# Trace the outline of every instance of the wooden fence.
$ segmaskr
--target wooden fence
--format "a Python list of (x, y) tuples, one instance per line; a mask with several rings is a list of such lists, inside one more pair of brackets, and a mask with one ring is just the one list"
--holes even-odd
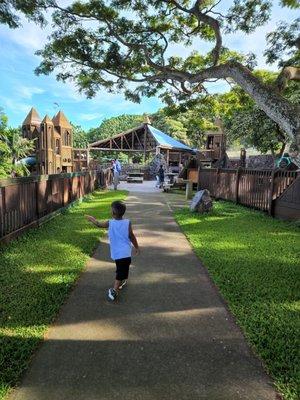
[[(283, 194), (293, 183), (297, 178), (300, 179), (300, 174), (296, 171), (272, 170), (258, 170), (237, 168), (239, 169), (200, 169), (198, 173), (198, 189), (208, 189), (213, 197), (217, 199), (222, 199), (227, 200), (253, 208), (267, 212), (271, 215), (274, 215), (274, 207), (276, 200), (280, 198)], [(300, 208), (300, 192), (299, 194), (299, 210)], [(297, 219), (297, 213), (296, 217), (290, 219)]]
[(105, 171), (94, 171), (65, 174), (46, 175), (33, 177), (17, 178), (4, 180), (0, 180), (0, 242), (7, 242), (20, 234), (30, 227), (37, 226), (53, 215), (73, 202), (92, 192), (97, 188), (107, 186), (111, 181), (110, 171)]

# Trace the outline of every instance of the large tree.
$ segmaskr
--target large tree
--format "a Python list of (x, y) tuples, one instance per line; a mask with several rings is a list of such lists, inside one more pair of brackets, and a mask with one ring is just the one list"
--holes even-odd
[(219, 104), (216, 98), (218, 96), (214, 95), (215, 96), (209, 96), (197, 102), (194, 101), (182, 104), (179, 107), (174, 105), (165, 107), (157, 112), (151, 115), (151, 120), (154, 126), (169, 134), (171, 136), (182, 141), (188, 145), (199, 149), (202, 148), (205, 142), (205, 133), (209, 130), (217, 130), (218, 128), (215, 123), (216, 117), (219, 113), (218, 107), (217, 109), (215, 104)]
[[(253, 100), (247, 95), (240, 88), (236, 86), (230, 92), (217, 96), (220, 104), (222, 105), (223, 110), (222, 114), (228, 141), (239, 140), (245, 146), (249, 146), (254, 147), (263, 153), (270, 151), (275, 156), (281, 156), (285, 150), (287, 146), (291, 141), (284, 131), (282, 131), (277, 123), (272, 120), (261, 110), (257, 106)], [(295, 82), (290, 82), (289, 86), (284, 89), (282, 93), (284, 97), (288, 99), (291, 103), (300, 104), (300, 85)], [(254, 73), (265, 82), (271, 83), (275, 81), (277, 74), (267, 71), (257, 71)], [(230, 108), (227, 107), (230, 97), (234, 102)]]
[[(169, 100), (174, 96), (180, 100), (189, 97), (198, 96), (205, 91), (205, 83), (217, 79), (230, 79), (237, 83), (253, 98), (257, 105), (293, 139), (300, 149), (300, 108), (281, 96), (280, 89), (285, 86), (289, 79), (299, 79), (299, 71), (298, 67), (300, 42), (297, 27), (300, 21), (294, 21), (292, 26), (282, 25), (269, 36), (269, 59), (275, 61), (282, 57), (281, 50), (277, 51), (277, 43), (280, 42), (281, 48), (287, 55), (282, 64), (283, 68), (277, 87), (271, 86), (264, 83), (252, 73), (253, 57), (242, 56), (228, 49), (223, 46), (223, 34), (239, 31), (247, 34), (268, 21), (271, 15), (272, 2), (268, 0), (234, 0), (230, 7), (226, 1), (202, 0), (147, 0), (122, 0), (106, 1), (98, 0), (76, 1), (68, 7), (61, 6), (53, 0), (26, 1), (4, 0), (6, 5), (11, 4), (24, 12), (24, 2), (31, 6), (34, 2), (38, 7), (29, 8), (28, 16), (37, 20), (43, 20), (39, 11), (51, 7), (56, 10), (53, 15), (54, 31), (49, 42), (39, 54), (44, 58), (36, 72), (49, 74), (56, 69), (59, 80), (74, 79), (81, 90), (91, 97), (102, 87), (110, 91), (123, 91), (127, 97), (137, 101), (143, 96), (155, 95), (168, 87), (164, 97)], [(215, 43), (210, 51), (204, 55), (197, 52), (201, 40), (209, 41)], [(189, 56), (181, 57), (176, 54), (176, 47), (178, 43), (192, 50)], [(282, 7), (300, 7), (299, 2), (295, 0), (281, 0)], [(9, 15), (4, 15), (3, 20), (11, 24), (19, 22), (13, 20), (9, 22)]]
[(187, 135), (187, 129), (184, 124), (179, 115), (175, 117), (170, 116), (166, 113), (164, 109), (162, 109), (157, 112), (151, 116), (151, 121), (154, 127), (159, 129), (168, 134), (176, 139), (181, 141), (187, 144), (190, 144)]
[(88, 146), (88, 137), (87, 133), (80, 125), (76, 125), (72, 123), (71, 122), (72, 127), (73, 137), (73, 147), (76, 148), (81, 148), (86, 149)]
[(228, 141), (232, 142), (239, 141), (243, 147), (254, 147), (262, 153), (266, 153), (270, 151), (273, 156), (280, 157), (283, 153), (288, 142), (288, 139), (285, 134), (281, 131), (276, 123), (266, 116), (266, 114), (255, 106), (249, 109), (241, 109), (235, 112), (231, 118), (225, 122), (225, 130), (227, 134)]

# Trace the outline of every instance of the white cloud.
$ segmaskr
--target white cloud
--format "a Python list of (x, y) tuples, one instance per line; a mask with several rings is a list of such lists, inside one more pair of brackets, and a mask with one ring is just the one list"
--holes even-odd
[(34, 52), (43, 47), (47, 40), (47, 37), (51, 30), (50, 26), (43, 29), (37, 25), (33, 23), (28, 22), (24, 17), (21, 17), (22, 25), (21, 27), (16, 29), (12, 30), (7, 27), (2, 27), (1, 30), (2, 35), (9, 37), (13, 42), (20, 46), (24, 48), (25, 51), (29, 54), (34, 55)]
[(45, 92), (45, 90), (41, 88), (34, 86), (27, 86), (20, 84), (18, 84), (15, 89), (16, 94), (21, 98), (30, 99), (36, 94), (41, 94)]
[(29, 104), (24, 102), (19, 101), (15, 101), (10, 98), (8, 98), (4, 96), (0, 96), (0, 99), (3, 105), (13, 113), (15, 114), (19, 114), (20, 112), (27, 115), (27, 114), (30, 110), (32, 106), (32, 105)]
[(49, 86), (48, 90), (50, 91), (52, 96), (56, 97), (59, 104), (65, 102), (80, 102), (86, 100), (86, 97), (78, 91), (78, 89), (74, 81), (69, 80), (65, 82), (57, 81), (54, 74), (52, 74), (49, 80)]
[(103, 115), (104, 114), (94, 113), (81, 113), (80, 115), (79, 113), (79, 118), (86, 121), (92, 121), (90, 120), (100, 119)]

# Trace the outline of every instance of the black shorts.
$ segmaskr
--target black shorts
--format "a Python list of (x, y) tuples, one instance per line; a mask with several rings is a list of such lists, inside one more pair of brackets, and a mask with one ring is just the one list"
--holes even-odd
[(129, 267), (131, 263), (131, 257), (127, 257), (129, 258), (124, 258), (115, 260), (116, 266), (116, 280), (124, 280), (128, 278), (129, 271)]

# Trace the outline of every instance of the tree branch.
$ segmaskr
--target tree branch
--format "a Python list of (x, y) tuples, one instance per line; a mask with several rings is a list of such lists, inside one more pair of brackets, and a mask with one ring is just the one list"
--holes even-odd
[(196, 17), (198, 21), (208, 25), (212, 28), (215, 34), (216, 39), (216, 43), (214, 48), (212, 52), (213, 58), (213, 65), (217, 65), (218, 61), (219, 61), (220, 53), (222, 46), (222, 39), (219, 22), (214, 18), (206, 14), (201, 12), (200, 6), (202, 2), (201, 0), (197, 1), (191, 11)]
[(287, 86), (289, 81), (291, 80), (295, 80), (300, 81), (300, 67), (299, 67), (288, 66), (283, 68), (276, 81), (276, 85), (280, 92), (282, 92)]
[(217, 65), (220, 56), (220, 52), (222, 47), (222, 39), (219, 22), (214, 18), (202, 12), (201, 7), (205, 0), (196, 0), (194, 6), (190, 9), (187, 8), (178, 3), (176, 0), (163, 0), (164, 3), (168, 4), (172, 3), (178, 9), (188, 14), (193, 15), (197, 18), (198, 22), (198, 27), (200, 22), (209, 25), (213, 30), (215, 34), (216, 40), (216, 44), (212, 52), (213, 58), (213, 65)]

